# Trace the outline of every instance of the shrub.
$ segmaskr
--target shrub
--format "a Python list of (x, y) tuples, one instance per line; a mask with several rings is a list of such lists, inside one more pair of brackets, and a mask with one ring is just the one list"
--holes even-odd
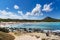
[(8, 33), (10, 31), (8, 29), (4, 28), (0, 28), (0, 31)]

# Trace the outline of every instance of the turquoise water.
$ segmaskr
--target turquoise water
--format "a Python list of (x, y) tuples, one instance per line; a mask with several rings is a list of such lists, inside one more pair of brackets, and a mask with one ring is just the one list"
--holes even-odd
[(60, 22), (38, 22), (36, 23), (22, 23), (11, 25), (11, 27), (24, 28), (38, 28), (46, 30), (60, 30)]

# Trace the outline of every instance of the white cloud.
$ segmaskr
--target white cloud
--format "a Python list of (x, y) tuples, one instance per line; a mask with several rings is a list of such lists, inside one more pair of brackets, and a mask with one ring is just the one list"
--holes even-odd
[(24, 15), (28, 16), (32, 14), (30, 12), (25, 12), (27, 13)]
[(18, 5), (14, 5), (14, 9), (19, 9), (19, 6)]
[(24, 15), (22, 11), (18, 11), (18, 12), (22, 17)]
[(31, 12), (27, 12), (26, 15), (37, 16), (41, 15), (42, 11), (41, 13), (41, 5), (40, 4), (36, 4), (36, 6)]
[(5, 11), (7, 10), (0, 10), (0, 18), (4, 18), (5, 19), (9, 18), (14, 19), (22, 19), (22, 17), (15, 14), (16, 13)]
[(1, 9), (0, 12), (1, 15), (5, 15), (6, 11), (4, 10), (2, 11)]
[[(48, 4), (45, 4), (42, 10), (41, 6), (42, 8), (42, 5), (38, 4), (36, 4), (35, 8), (32, 8), (34, 9), (30, 12), (26, 12), (26, 14), (21, 16), (23, 16), (23, 18), (28, 19), (38, 19), (38, 16), (42, 16), (43, 15), (42, 11), (46, 11), (47, 12), (52, 11), (52, 8), (50, 6), (53, 4), (52, 3)], [(20, 12), (20, 14), (23, 14), (23, 13)]]
[(41, 11), (41, 5), (40, 4), (36, 4), (36, 7), (32, 10), (31, 14), (34, 15), (39, 15)]
[(11, 12), (9, 12), (5, 10), (0, 10), (0, 14), (5, 16), (9, 16), (7, 15), (11, 16), (14, 14)]
[(42, 10), (42, 11), (46, 11), (47, 12), (52, 11), (51, 5), (53, 4), (51, 3), (49, 4), (45, 4)]

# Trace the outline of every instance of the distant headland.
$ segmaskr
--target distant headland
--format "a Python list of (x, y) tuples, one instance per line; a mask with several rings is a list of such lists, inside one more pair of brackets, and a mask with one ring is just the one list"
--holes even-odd
[(60, 22), (60, 19), (50, 18), (52, 17), (47, 17), (41, 20), (34, 20), (22, 19), (4, 19), (0, 18), (0, 22)]

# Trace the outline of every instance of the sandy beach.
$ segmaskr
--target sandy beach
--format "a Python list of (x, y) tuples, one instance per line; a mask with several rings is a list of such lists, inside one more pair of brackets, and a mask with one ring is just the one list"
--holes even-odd
[(60, 40), (60, 37), (59, 36), (50, 34), (50, 36), (46, 36), (46, 34), (44, 33), (23, 33), (19, 35), (15, 35), (14, 33), (10, 32), (9, 34), (13, 35), (15, 38), (14, 40)]
[[(34, 29), (32, 30), (32, 28), (30, 29), (31, 33), (29, 33), (29, 29), (25, 30), (24, 29), (26, 29), (26, 28), (22, 28), (21, 30), (20, 28), (10, 28), (11, 31), (8, 33), (9, 34), (13, 35), (16, 38), (14, 40), (60, 40), (60, 36), (57, 35), (53, 35), (52, 33), (51, 34), (49, 34), (49, 36), (46, 36), (46, 33), (42, 33), (40, 32), (41, 30), (40, 29)], [(8, 25), (11, 25), (11, 24), (18, 24), (14, 22), (15, 23), (9, 22), (5, 24), (4, 22), (3, 23), (0, 23), (0, 26), (3, 27), (8, 24)], [(35, 30), (36, 32), (33, 32), (33, 30)], [(60, 30), (56, 32), (59, 32)], [(18, 23), (19, 25), (20, 23)], [(29, 23), (26, 23), (29, 24)], [(8, 27), (6, 26), (6, 27)], [(15, 33), (15, 32), (17, 32)], [(26, 32), (24, 33), (24, 32)], [(24, 23), (23, 23), (24, 24)], [(13, 31), (12, 31), (13, 30)], [(19, 31), (18, 30), (19, 30)], [(24, 31), (23, 30), (24, 30)], [(37, 30), (37, 31), (36, 30)], [(27, 31), (28, 31), (28, 32)], [(38, 31), (39, 31), (39, 32)], [(21, 33), (22, 32), (22, 33)]]

